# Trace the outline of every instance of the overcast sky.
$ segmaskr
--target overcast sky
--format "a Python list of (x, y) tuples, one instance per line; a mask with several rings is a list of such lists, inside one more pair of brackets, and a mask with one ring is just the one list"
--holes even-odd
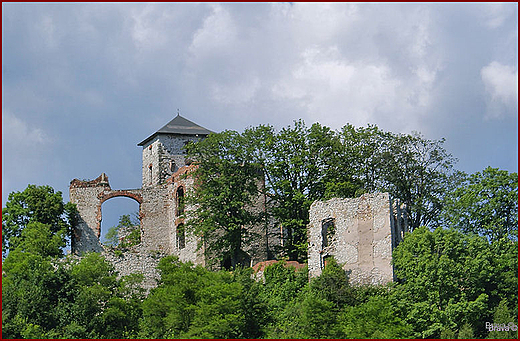
[(512, 171), (518, 171), (518, 3), (457, 3), (377, 4), (243, 3), (103, 4), (89, 3), (2, 3), (2, 205), (11, 191), (23, 191), (28, 184), (49, 185), (62, 192), (68, 202), (68, 185), (73, 178), (94, 179), (105, 171), (113, 189), (139, 188), (141, 184), (141, 148), (136, 145), (171, 120), (180, 108), (181, 115), (213, 131), (228, 129), (241, 131), (248, 126), (271, 124), (279, 129), (302, 117), (309, 126), (315, 121), (338, 130), (348, 122), (360, 127), (374, 123), (384, 130), (407, 133), (416, 130), (431, 139), (446, 138), (445, 148), (459, 159), (458, 169), (472, 173), (491, 166)]

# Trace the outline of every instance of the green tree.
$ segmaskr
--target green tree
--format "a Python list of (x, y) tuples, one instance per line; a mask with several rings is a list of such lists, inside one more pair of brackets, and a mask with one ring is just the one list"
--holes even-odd
[(438, 140), (430, 140), (415, 132), (411, 134), (388, 134), (388, 142), (382, 156), (382, 170), (383, 185), (381, 189), (386, 191), (406, 205), (406, 211), (411, 231), (420, 226), (435, 226), (441, 211), (444, 197), (458, 181), (460, 174), (452, 171), (456, 159), (443, 148), (444, 139)]
[(289, 260), (305, 261), (307, 257), (307, 226), (309, 222), (308, 212), (311, 204), (315, 201), (336, 195), (353, 196), (358, 187), (354, 181), (348, 168), (340, 167), (338, 160), (342, 150), (342, 146), (336, 133), (327, 128), (315, 122), (309, 129), (301, 119), (294, 122), (294, 126), (284, 127), (275, 135), (270, 154), (270, 158), (265, 161), (265, 168), (268, 175), (267, 188), (269, 195), (272, 200), (272, 209), (273, 215), (284, 231), (283, 251)]
[(344, 151), (339, 159), (340, 166), (345, 169), (351, 169), (356, 179), (362, 183), (356, 194), (361, 194), (365, 192), (372, 192), (380, 190), (383, 186), (383, 181), (384, 169), (382, 156), (392, 135), (381, 130), (375, 125), (369, 125), (366, 127), (356, 127), (350, 124), (343, 126), (339, 134), (341, 142), (344, 147)]
[(5, 257), (8, 252), (16, 247), (16, 243), (22, 243), (24, 239), (22, 232), (30, 223), (38, 223), (46, 225), (46, 229), (52, 234), (57, 234), (65, 236), (69, 236), (77, 212), (74, 205), (70, 203), (64, 203), (61, 192), (54, 192), (53, 188), (49, 186), (42, 186), (28, 185), (24, 191), (10, 193), (6, 205), (2, 210), (2, 256)]
[[(136, 245), (140, 243), (140, 234), (139, 221), (136, 219), (132, 219), (129, 214), (120, 216), (119, 220), (118, 225), (111, 227), (107, 232), (104, 237), (105, 240), (104, 245), (108, 246), (112, 248), (126, 248), (130, 246)], [(120, 235), (123, 228), (126, 234), (124, 238), (120, 242)]]
[(201, 290), (209, 282), (207, 271), (200, 266), (193, 267), (191, 263), (182, 263), (176, 257), (168, 256), (161, 259), (157, 268), (161, 271), (161, 278), (158, 286), (150, 291), (150, 293), (143, 303), (143, 317), (140, 323), (141, 327), (141, 337), (150, 338), (179, 338), (188, 331), (192, 323), (194, 316), (194, 307), (198, 301)]
[(219, 230), (220, 243), (215, 243), (216, 249), (225, 250), (232, 257), (231, 249), (237, 251), (243, 231), (236, 226), (245, 226), (254, 218), (243, 209), (252, 203), (260, 190), (267, 200), (265, 223), (272, 220), (282, 229), (284, 241), (281, 253), (290, 260), (305, 261), (307, 249), (306, 227), (309, 221), (308, 212), (312, 202), (337, 196), (353, 197), (365, 192), (386, 191), (406, 205), (407, 219), (411, 229), (424, 225), (434, 226), (437, 222), (444, 196), (458, 180), (460, 174), (452, 171), (455, 160), (443, 147), (444, 140), (429, 140), (417, 133), (409, 134), (395, 134), (383, 131), (374, 126), (359, 129), (347, 124), (339, 133), (317, 123), (308, 127), (300, 120), (278, 132), (271, 126), (262, 125), (246, 129), (242, 134), (232, 131), (211, 135), (206, 139), (188, 146), (188, 154), (196, 159), (200, 166), (196, 171), (200, 177), (197, 195), (192, 203), (201, 203), (197, 210), (199, 220), (192, 221), (192, 226), (196, 226), (200, 235), (207, 235)]
[(62, 271), (56, 271), (49, 257), (22, 251), (18, 249), (11, 250), (2, 265), (3, 276), (2, 281), (2, 338), (47, 337), (46, 332), (58, 326), (58, 319), (52, 308), (58, 304), (60, 297), (60, 289), (65, 285), (67, 277)]
[(467, 233), (473, 233), (485, 236), (493, 242), (505, 237), (516, 241), (518, 237), (518, 174), (489, 167), (467, 177), (464, 182), (447, 197), (443, 214), (446, 224)]
[[(112, 265), (108, 264), (99, 254), (90, 254), (79, 260), (72, 256), (63, 257), (63, 248), (66, 244), (66, 238), (75, 210), (73, 205), (63, 204), (60, 192), (54, 194), (53, 189), (47, 186), (38, 187), (30, 186), (22, 193), (12, 193), (9, 197), (13, 200), (6, 203), (7, 218), (3, 227), (14, 233), (7, 240), (8, 252), (3, 262), (2, 299), (2, 337), (9, 338), (121, 338), (136, 334), (137, 322), (140, 317), (141, 290), (135, 289), (138, 282), (136, 278), (117, 279)], [(69, 215), (68, 220), (61, 215)]]
[(465, 323), (460, 329), (458, 333), (458, 339), (472, 339), (474, 338), (474, 334), (472, 328), (469, 323)]
[(308, 272), (307, 268), (297, 270), (291, 266), (286, 267), (285, 263), (281, 261), (265, 268), (263, 275), (264, 277), (264, 283), (261, 294), (263, 298), (268, 304), (268, 310), (274, 317), (301, 291), (308, 285)]
[(262, 319), (262, 306), (256, 297), (248, 290), (256, 290), (250, 276), (246, 279), (243, 273), (234, 275), (227, 272), (212, 272), (200, 266), (194, 266), (190, 263), (181, 263), (176, 257), (168, 256), (160, 260), (161, 280), (159, 286), (153, 289), (143, 303), (143, 318), (141, 322), (141, 336), (149, 338), (250, 338), (260, 336), (258, 326), (254, 326), (253, 318)]
[(380, 191), (388, 192), (406, 206), (406, 213), (410, 231), (422, 225), (429, 226), (436, 225), (444, 197), (458, 181), (460, 173), (452, 171), (456, 159), (443, 148), (444, 139), (438, 140), (430, 140), (415, 132), (411, 134), (396, 134), (389, 132), (384, 132), (374, 125), (356, 128), (351, 125), (347, 125), (342, 128), (340, 135), (345, 148), (344, 156), (340, 160), (344, 168), (352, 168), (355, 172), (355, 177), (363, 183), (363, 190), (367, 192)]
[[(465, 235), (456, 230), (439, 228), (434, 231), (421, 227), (408, 234), (392, 254), (396, 275), (401, 282), (392, 293), (392, 299), (402, 318), (414, 328), (414, 337), (438, 337), (444, 329), (459, 330), (466, 322), (472, 327), (477, 337), (482, 337), (485, 333), (484, 320), (489, 319), (498, 298), (515, 291), (517, 286), (514, 281), (509, 281), (506, 288), (502, 285), (496, 269), (497, 259), (502, 257), (495, 254), (492, 247), (485, 238), (474, 235)], [(515, 269), (509, 269), (511, 278)]]
[(79, 260), (71, 258), (60, 266), (67, 271), (68, 277), (63, 290), (65, 298), (60, 300), (55, 310), (60, 319), (59, 327), (54, 332), (57, 337), (74, 338), (127, 338), (136, 337), (138, 330), (138, 321), (141, 316), (141, 302), (143, 298), (143, 289), (132, 289), (143, 277), (135, 275), (118, 279), (112, 263), (107, 262), (99, 253), (89, 253)]
[(137, 334), (138, 322), (140, 317), (142, 294), (141, 290), (129, 291), (131, 282), (136, 283), (135, 279), (117, 279), (112, 266), (98, 254), (93, 253), (78, 261), (71, 258), (66, 258), (59, 261), (45, 257), (38, 253), (25, 252), (18, 248), (9, 252), (3, 267), (4, 274), (2, 286), (2, 309), (3, 313), (2, 326), (3, 338), (14, 338), (36, 337), (43, 338), (125, 338)]
[(234, 268), (243, 261), (243, 249), (255, 242), (259, 236), (252, 231), (251, 226), (261, 222), (262, 212), (255, 212), (254, 207), (259, 197), (261, 183), (260, 179), (261, 173), (260, 168), (249, 160), (243, 150), (243, 139), (237, 132), (226, 131), (218, 134), (210, 134), (206, 139), (188, 145), (187, 152), (189, 156), (194, 158), (198, 166), (192, 174), (195, 180), (194, 192), (188, 193), (187, 200), (194, 206), (193, 210), (187, 210), (187, 216), (186, 225), (197, 235), (201, 237), (204, 244), (208, 260), (219, 261), (223, 264), (226, 259), (230, 261), (230, 266)]
[(331, 338), (339, 338), (341, 334), (337, 322), (337, 314), (333, 309), (334, 303), (318, 297), (306, 291), (292, 299), (285, 307), (278, 318), (275, 326), (267, 336), (271, 338), (297, 339), (302, 338), (306, 339), (311, 338), (322, 338), (326, 339)]
[(488, 338), (493, 339), (518, 339), (518, 319), (516, 314), (512, 314), (508, 307), (508, 303), (505, 299), (501, 300), (495, 311), (492, 324), (493, 328), (489, 333)]
[(266, 300), (269, 313), (268, 322), (265, 333), (267, 338), (339, 338), (340, 334), (337, 323), (337, 309), (335, 303), (327, 300), (325, 296), (329, 297), (336, 287), (331, 289), (324, 296), (316, 291), (325, 287), (320, 284), (312, 288), (309, 286), (307, 268), (295, 271), (294, 267), (286, 267), (282, 261), (266, 268), (264, 272), (265, 281), (262, 295)]
[(355, 288), (349, 285), (347, 273), (337, 262), (334, 258), (328, 259), (328, 261), (320, 276), (311, 280), (309, 284), (310, 288), (314, 295), (333, 303), (335, 311), (338, 312), (346, 305), (354, 305), (358, 303), (357, 291), (362, 290), (359, 288)]
[(261, 338), (264, 336), (266, 326), (268, 322), (268, 308), (266, 300), (263, 299), (262, 295), (262, 287), (263, 283), (254, 279), (252, 268), (237, 268), (233, 273), (233, 281), (239, 283), (242, 288), (242, 294), (240, 297), (240, 304), (244, 312), (244, 326), (243, 337), (256, 339)]
[(315, 200), (337, 196), (353, 196), (360, 186), (360, 182), (355, 180), (352, 175), (351, 168), (342, 167), (341, 159), (344, 155), (343, 146), (338, 135), (329, 128), (316, 123), (309, 127), (301, 120), (295, 121), (292, 126), (284, 127), (277, 133), (272, 126), (260, 126), (246, 129), (243, 134), (245, 145), (249, 158), (262, 167), (265, 184), (265, 194), (268, 199), (268, 213), (284, 232), (283, 255), (290, 260), (304, 261), (307, 256), (307, 246), (306, 227), (309, 221), (308, 212), (310, 206)]
[(371, 296), (368, 301), (357, 306), (347, 307), (345, 311), (340, 318), (340, 323), (344, 337), (348, 338), (363, 339), (367, 338), (380, 339), (410, 338), (412, 330), (411, 326), (400, 319), (395, 309), (388, 298), (380, 296)]

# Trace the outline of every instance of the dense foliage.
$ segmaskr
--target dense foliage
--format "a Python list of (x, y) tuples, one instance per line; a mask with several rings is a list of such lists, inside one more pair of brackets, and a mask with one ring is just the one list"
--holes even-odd
[(473, 233), (485, 236), (494, 242), (504, 237), (516, 241), (518, 237), (518, 177), (516, 173), (510, 173), (504, 170), (489, 167), (482, 171), (465, 177), (461, 186), (447, 195), (444, 213), (446, 224), (454, 227), (466, 233)]
[(232, 268), (243, 261), (241, 256), (243, 247), (248, 244), (254, 243), (259, 236), (253, 233), (249, 226), (262, 221), (262, 212), (256, 212), (251, 209), (258, 194), (258, 186), (260, 175), (260, 169), (254, 163), (250, 162), (241, 147), (244, 143), (241, 136), (235, 132), (226, 131), (219, 134), (213, 134), (190, 147), (190, 155), (195, 157), (205, 165), (196, 169), (190, 176), (194, 176), (196, 193), (188, 193), (188, 201), (196, 205), (186, 221), (186, 225), (194, 234), (199, 236), (204, 244), (207, 258), (217, 263), (223, 264), (227, 261)]
[[(247, 238), (247, 230), (240, 227), (263, 221), (276, 223), (284, 233), (284, 242), (281, 250), (271, 250), (275, 253), (280, 251), (289, 260), (305, 261), (307, 257), (307, 237), (306, 228), (309, 222), (308, 212), (312, 202), (336, 197), (354, 197), (365, 192), (382, 191), (387, 192), (406, 206), (407, 221), (411, 230), (420, 226), (436, 226), (442, 209), (444, 197), (460, 181), (461, 173), (453, 171), (454, 158), (442, 147), (444, 140), (428, 140), (417, 133), (409, 134), (396, 134), (382, 131), (375, 126), (356, 128), (347, 124), (339, 133), (317, 123), (308, 128), (301, 120), (277, 132), (272, 126), (251, 127), (240, 133), (233, 131), (211, 134), (205, 140), (187, 145), (187, 153), (199, 166), (196, 171), (198, 182), (190, 201), (199, 207), (195, 210), (189, 225), (200, 235), (212, 234), (212, 238), (205, 238), (206, 245), (221, 252), (217, 257), (224, 258), (230, 254), (237, 255), (242, 247), (254, 243), (255, 238)], [(263, 216), (253, 210), (259, 197), (266, 198), (267, 204)]]
[[(99, 254), (90, 254), (80, 259), (70, 256), (64, 257), (62, 248), (66, 245), (68, 222), (72, 220), (75, 209), (71, 204), (64, 204), (59, 192), (55, 194), (52, 188), (46, 186), (38, 187), (30, 185), (26, 190), (9, 196), (13, 201), (7, 202), (5, 227), (11, 231), (8, 247), (8, 252), (2, 265), (2, 338), (116, 338), (134, 335), (141, 315), (141, 306), (143, 291), (139, 286), (140, 276), (136, 275), (118, 279), (112, 265), (104, 260)], [(69, 212), (69, 221), (62, 218), (63, 212)]]
[[(231, 132), (211, 135), (203, 142), (189, 146), (190, 155), (198, 161), (196, 191), (201, 201), (194, 209), (201, 218), (187, 217), (187, 225), (209, 245), (218, 264), (229, 258), (232, 270), (213, 271), (181, 261), (172, 256), (161, 259), (158, 267), (161, 273), (158, 285), (145, 295), (139, 274), (121, 278), (101, 255), (92, 253), (80, 258), (63, 254), (75, 216), (74, 205), (64, 204), (60, 193), (47, 186), (29, 186), (25, 191), (11, 194), (3, 211), (2, 338), (518, 338), (518, 331), (488, 331), (489, 325), (518, 325), (518, 174), (492, 168), (470, 175), (452, 171), (453, 158), (442, 149), (442, 141), (430, 141), (417, 134), (399, 135), (380, 131), (377, 127), (357, 128), (346, 126), (339, 133), (317, 124), (309, 128), (297, 121), (294, 126), (277, 131), (267, 125), (248, 129), (242, 134)], [(397, 282), (382, 286), (352, 286), (341, 265), (331, 258), (320, 276), (309, 280), (307, 268), (296, 270), (282, 261), (266, 268), (260, 277), (241, 265), (240, 250), (256, 239), (248, 229), (249, 225), (274, 221), (286, 230), (287, 241), (281, 251), (287, 259), (305, 260), (307, 211), (313, 200), (341, 196), (352, 196), (385, 189), (406, 205), (411, 228), (392, 255)], [(121, 243), (117, 230), (135, 225), (124, 215), (106, 242), (116, 249), (132, 243), (132, 238)], [(268, 197), (267, 213), (251, 210), (258, 195)]]
[[(41, 186), (29, 185), (23, 192), (10, 192), (6, 205), (2, 210), (2, 259), (12, 249), (24, 242), (25, 236), (23, 231), (28, 227), (31, 232), (26, 231), (25, 234), (33, 233), (46, 233), (53, 236), (60, 236), (56, 238), (65, 238), (70, 234), (76, 210), (74, 206), (70, 203), (63, 203), (62, 193), (58, 192), (54, 193), (54, 189), (49, 186)], [(39, 229), (34, 226), (39, 224)], [(61, 252), (57, 251), (56, 256)]]

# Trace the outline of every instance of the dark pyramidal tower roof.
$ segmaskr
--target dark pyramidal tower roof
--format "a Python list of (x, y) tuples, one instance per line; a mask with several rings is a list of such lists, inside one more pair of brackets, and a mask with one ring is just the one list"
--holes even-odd
[(142, 146), (155, 137), (160, 134), (181, 135), (201, 135), (206, 136), (212, 132), (212, 131), (202, 127), (191, 121), (183, 117), (178, 114), (176, 117), (156, 132), (138, 144), (138, 146)]

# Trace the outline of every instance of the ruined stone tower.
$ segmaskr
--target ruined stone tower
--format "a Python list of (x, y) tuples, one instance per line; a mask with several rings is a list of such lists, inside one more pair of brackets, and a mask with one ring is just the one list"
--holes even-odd
[[(112, 198), (122, 196), (134, 199), (139, 203), (141, 242), (138, 252), (144, 257), (148, 254), (177, 255), (181, 261), (190, 261), (196, 264), (207, 265), (207, 260), (203, 248), (198, 248), (198, 238), (187, 232), (184, 226), (183, 213), (192, 210), (192, 206), (186, 204), (184, 198), (187, 192), (192, 189), (194, 178), (188, 175), (196, 166), (186, 159), (183, 147), (190, 141), (197, 141), (206, 137), (212, 132), (179, 115), (137, 145), (142, 148), (142, 189), (113, 190), (110, 186), (108, 176), (104, 173), (93, 181), (72, 180), (70, 186), (70, 200), (77, 205), (79, 213), (79, 222), (75, 228), (72, 244), (72, 253), (79, 254), (90, 251), (103, 252), (104, 248), (100, 243), (102, 214), (101, 204)], [(242, 250), (249, 264), (267, 259), (267, 236), (263, 225), (248, 227), (265, 236), (254, 245)], [(265, 210), (265, 197), (260, 195), (253, 209)], [(121, 273), (125, 273), (125, 269), (118, 269)]]
[(140, 252), (159, 252), (163, 254), (174, 254), (184, 261), (190, 261), (200, 264), (204, 263), (201, 250), (197, 251), (197, 243), (194, 237), (186, 234), (184, 230), (181, 215), (184, 209), (184, 195), (193, 183), (193, 179), (181, 177), (192, 169), (187, 163), (184, 153), (184, 145), (189, 141), (197, 141), (212, 132), (178, 115), (173, 120), (138, 144), (143, 147), (142, 156), (142, 189), (112, 190), (109, 183), (108, 176), (104, 173), (96, 179), (91, 181), (73, 180), (70, 185), (70, 201), (76, 204), (79, 212), (78, 224), (75, 228), (72, 244), (72, 251), (76, 254), (92, 251), (100, 252), (104, 250), (100, 242), (102, 212), (101, 207), (103, 203), (111, 198), (123, 196), (136, 200), (139, 204), (139, 211), (141, 234)]
[(310, 221), (307, 232), (309, 241), (308, 258), (309, 276), (314, 277), (320, 275), (329, 257), (334, 257), (348, 273), (350, 282), (354, 284), (381, 284), (393, 281), (392, 251), (403, 238), (403, 232), (406, 228), (401, 222), (405, 215), (397, 201), (392, 202), (389, 193), (369, 193), (356, 198), (335, 198), (325, 201), (316, 201), (311, 205), (309, 213)]
[(187, 165), (187, 161), (184, 152), (184, 146), (191, 141), (197, 141), (207, 136), (211, 131), (196, 124), (178, 115), (174, 119), (137, 145), (143, 147), (142, 156), (142, 184), (143, 188), (160, 185), (181, 168)]

